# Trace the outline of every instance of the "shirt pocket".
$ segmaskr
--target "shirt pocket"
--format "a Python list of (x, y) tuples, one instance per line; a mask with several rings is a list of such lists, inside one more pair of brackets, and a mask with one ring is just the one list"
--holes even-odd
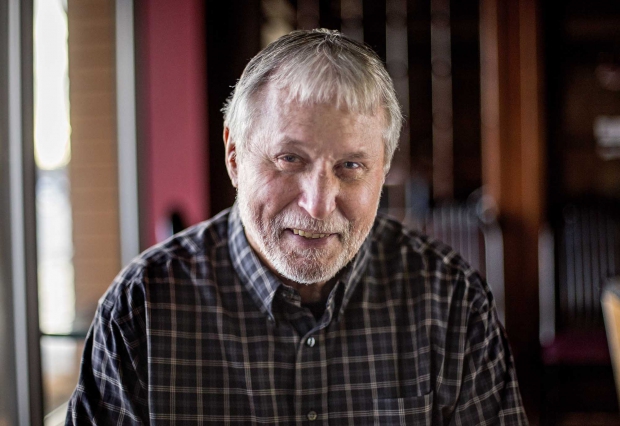
[(424, 395), (413, 397), (389, 399), (381, 399), (373, 400), (374, 410), (375, 424), (384, 425), (431, 425), (432, 419), (433, 393), (430, 392)]

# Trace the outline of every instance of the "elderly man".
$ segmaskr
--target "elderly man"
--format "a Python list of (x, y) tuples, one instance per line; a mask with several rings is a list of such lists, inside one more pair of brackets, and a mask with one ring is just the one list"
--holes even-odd
[(224, 110), (226, 166), (239, 195), (233, 207), (145, 252), (127, 267), (102, 299), (86, 342), (80, 380), (69, 406), (67, 424), (349, 424), (453, 424), (457, 425), (526, 424), (510, 349), (487, 285), (469, 265), (450, 249), (376, 214), (382, 186), (398, 141), (402, 117), (388, 73), (371, 49), (330, 30), (294, 31), (271, 44), (250, 61)]

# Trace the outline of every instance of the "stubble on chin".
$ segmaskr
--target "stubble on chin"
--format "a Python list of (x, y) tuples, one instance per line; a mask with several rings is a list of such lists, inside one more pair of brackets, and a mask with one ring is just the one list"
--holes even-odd
[[(309, 285), (329, 281), (355, 257), (372, 226), (372, 222), (363, 229), (356, 230), (355, 224), (341, 217), (326, 221), (319, 221), (311, 218), (283, 212), (268, 220), (262, 220), (258, 211), (253, 211), (251, 205), (243, 192), (239, 191), (237, 198), (242, 220), (249, 241), (253, 241), (260, 255), (277, 274), (288, 280), (301, 284)], [(301, 248), (285, 244), (284, 234), (289, 228), (306, 229), (311, 229), (321, 233), (337, 234), (338, 242), (340, 246), (335, 252), (332, 244), (326, 247), (318, 248)]]

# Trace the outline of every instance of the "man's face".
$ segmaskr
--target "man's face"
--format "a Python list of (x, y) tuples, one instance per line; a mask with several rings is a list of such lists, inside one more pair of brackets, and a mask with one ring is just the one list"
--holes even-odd
[(265, 264), (286, 280), (304, 284), (324, 283), (333, 277), (355, 256), (373, 224), (376, 214), (384, 177), (384, 143), (382, 137), (384, 122), (382, 113), (370, 116), (349, 113), (324, 104), (310, 106), (284, 101), (285, 95), (278, 89), (267, 88), (261, 99), (264, 108), (252, 135), (242, 151), (234, 153), (234, 142), (227, 141), (227, 163), (233, 182), (238, 189), (238, 204), (249, 243)]

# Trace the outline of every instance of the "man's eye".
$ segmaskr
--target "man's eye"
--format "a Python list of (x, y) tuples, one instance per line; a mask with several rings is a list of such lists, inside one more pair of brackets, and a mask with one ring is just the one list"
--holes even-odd
[(348, 161), (343, 163), (343, 167), (346, 169), (357, 169), (361, 167), (360, 163)]
[(285, 162), (292, 163), (299, 161), (299, 160), (296, 156), (292, 155), (284, 155), (280, 157), (281, 160)]
[(301, 158), (293, 154), (286, 154), (277, 157), (276, 162), (281, 169), (286, 170), (295, 170), (302, 166), (302, 162)]

